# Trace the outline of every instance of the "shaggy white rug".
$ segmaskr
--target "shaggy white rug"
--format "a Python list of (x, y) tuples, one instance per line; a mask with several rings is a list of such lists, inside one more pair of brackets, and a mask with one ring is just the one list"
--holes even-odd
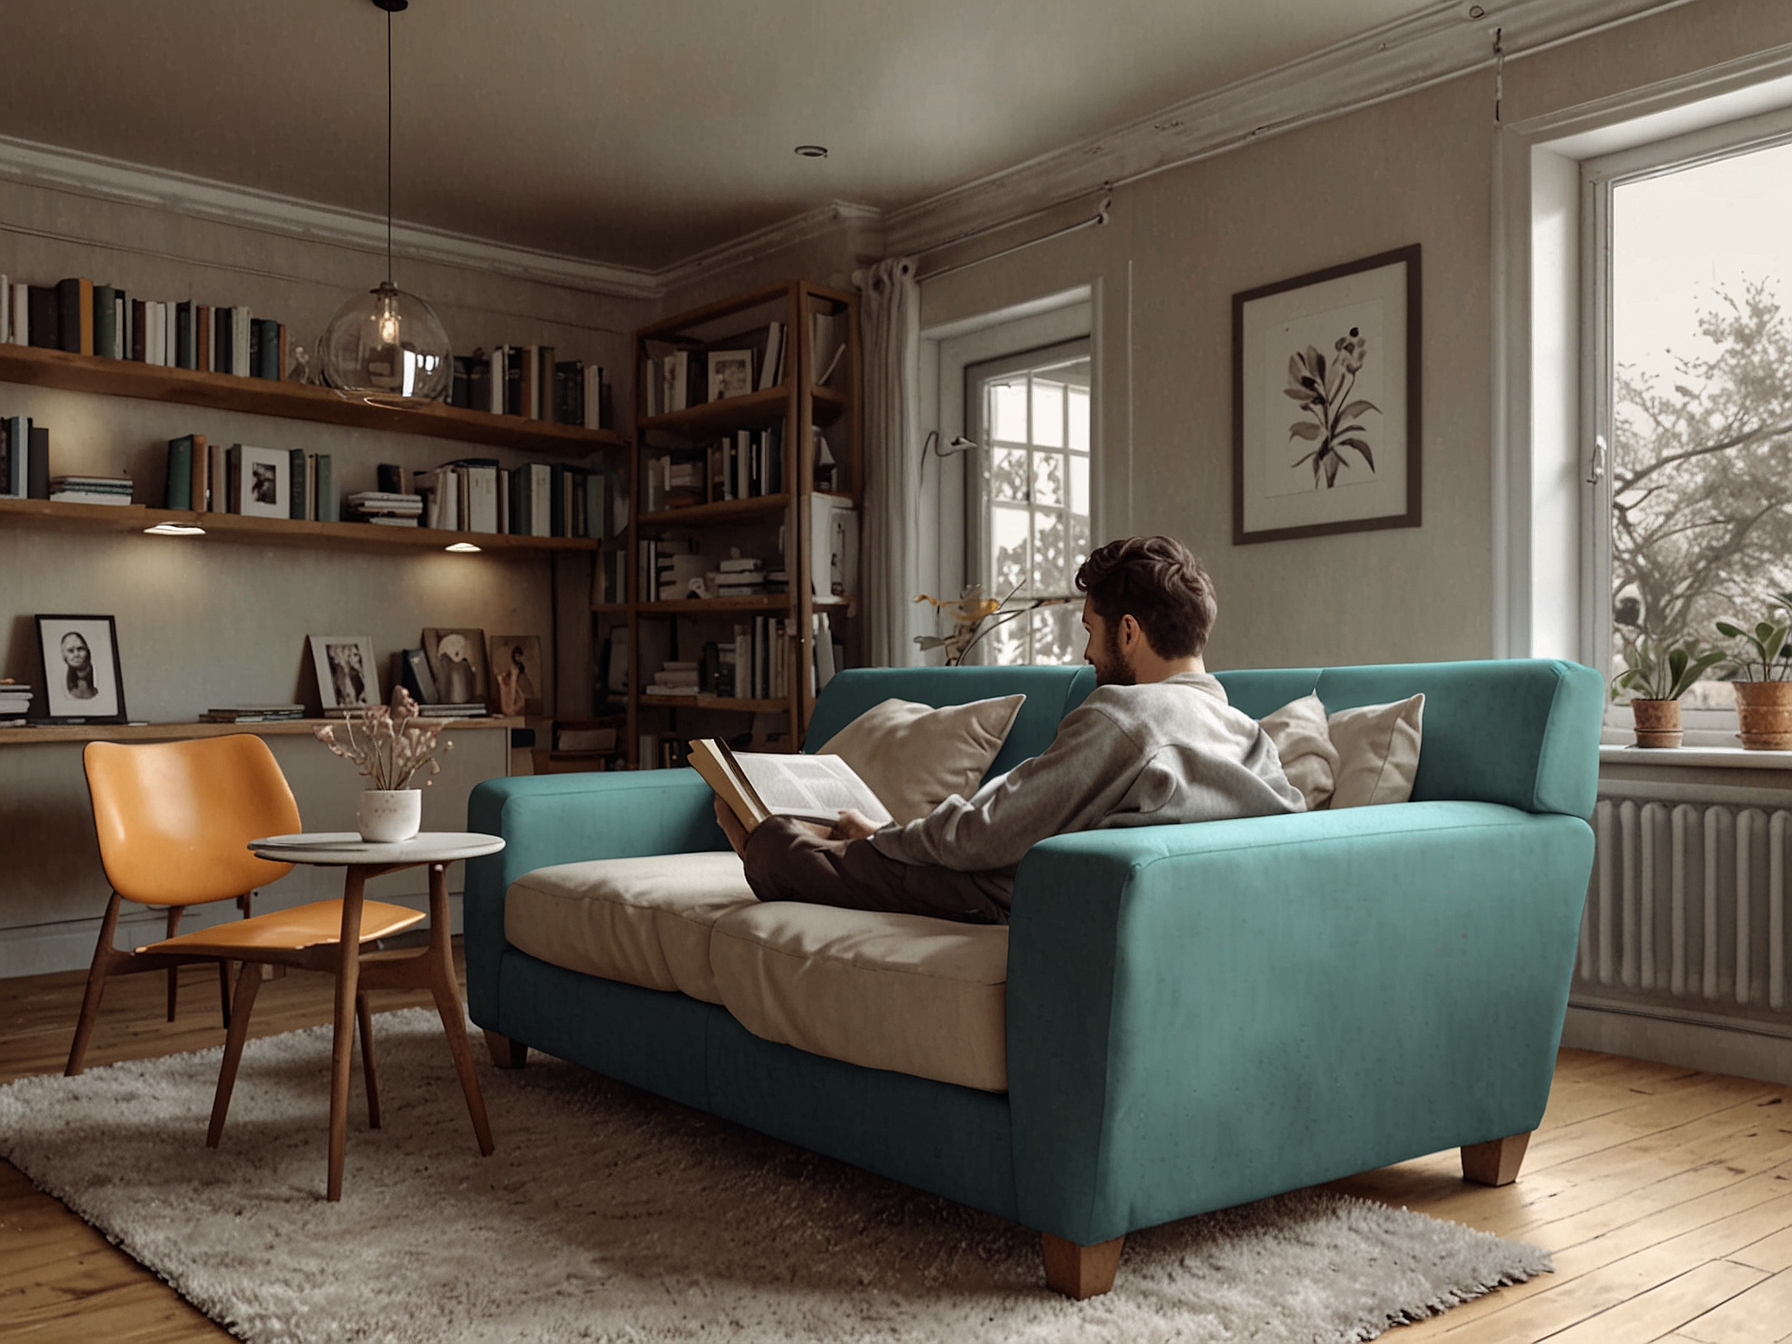
[(498, 1151), (481, 1160), (435, 1014), (421, 1008), (376, 1017), (385, 1128), (369, 1132), (356, 1069), (343, 1202), (324, 1201), (330, 1032), (324, 1027), (249, 1043), (221, 1150), (203, 1147), (219, 1050), (91, 1069), (80, 1078), (32, 1077), (0, 1088), (0, 1153), (244, 1341), (375, 1341), (940, 1340), (1359, 1341), (1552, 1267), (1546, 1252), (1406, 1211), (1323, 1193), (1301, 1193), (1136, 1233), (1127, 1242), (1114, 1293), (1076, 1305), (1045, 1290), (1037, 1235), (996, 1218), (904, 1187), (538, 1055), (521, 1074), (480, 1067)]

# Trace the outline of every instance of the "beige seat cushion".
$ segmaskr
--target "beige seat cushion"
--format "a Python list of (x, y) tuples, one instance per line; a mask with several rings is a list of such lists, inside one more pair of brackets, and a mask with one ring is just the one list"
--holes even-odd
[(757, 904), (744, 876), (740, 859), (730, 850), (689, 854), (595, 861), (552, 866), (529, 872), (512, 884), (506, 897), (505, 934), (510, 944), (550, 964), (643, 987), (682, 993), (712, 1003), (722, 1003), (710, 963), (711, 928), (719, 918), (744, 906)]
[(722, 1004), (754, 1035), (843, 1061), (996, 1092), (1006, 1091), (1005, 1026), (1007, 927), (970, 925), (915, 915), (847, 910), (795, 902), (776, 902), (736, 909), (715, 922), (709, 954)]
[(970, 798), (1001, 749), (1026, 696), (1018, 694), (940, 708), (896, 699), (886, 700), (866, 711), (829, 739), (818, 752), (841, 757), (868, 786), (899, 825), (925, 816), (952, 794)]

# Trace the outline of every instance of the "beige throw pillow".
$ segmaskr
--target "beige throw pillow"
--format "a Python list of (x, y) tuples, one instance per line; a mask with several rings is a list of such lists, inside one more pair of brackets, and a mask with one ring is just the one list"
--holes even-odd
[(865, 781), (899, 824), (925, 816), (950, 795), (971, 796), (1002, 747), (1026, 696), (1018, 694), (936, 709), (922, 704), (894, 699), (883, 701), (852, 721), (820, 748), (820, 753), (838, 755)]
[(1339, 753), (1330, 736), (1325, 708), (1317, 694), (1310, 694), (1279, 709), (1261, 720), (1261, 726), (1273, 741), (1287, 779), (1302, 794), (1309, 812), (1323, 807), (1333, 794), (1339, 762)]
[(1337, 808), (1409, 802), (1419, 762), (1424, 695), (1420, 694), (1399, 702), (1342, 710), (1328, 716), (1328, 731), (1339, 757), (1330, 807)]

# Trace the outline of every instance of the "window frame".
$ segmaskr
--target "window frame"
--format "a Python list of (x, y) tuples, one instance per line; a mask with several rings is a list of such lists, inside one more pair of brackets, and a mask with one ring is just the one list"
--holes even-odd
[[(963, 369), (965, 437), (974, 445), (965, 451), (965, 546), (964, 569), (967, 584), (982, 584), (985, 597), (996, 598), (1006, 596), (995, 592), (988, 564), (994, 503), (988, 488), (993, 463), (990, 428), (985, 422), (985, 399), (981, 391), (989, 381), (1014, 372), (1085, 360), (1089, 367), (1089, 424), (1088, 437), (1089, 485), (1088, 512), (1090, 544), (1094, 544), (1101, 457), (1096, 425), (1096, 390), (1097, 370), (1092, 337), (1080, 336), (968, 364)], [(1030, 498), (1027, 503), (1030, 537), (1037, 507)], [(989, 644), (982, 640), (973, 652), (979, 662)], [(1064, 596), (1074, 596), (1073, 586), (1067, 581)], [(1071, 483), (1068, 474), (1063, 486), (1069, 499)], [(1072, 452), (1067, 439), (1063, 451), (1067, 459)], [(1067, 504), (1062, 511), (1068, 520), (1070, 510)], [(1028, 649), (1031, 654), (1032, 636), (1028, 633)]]
[[(1610, 446), (1615, 442), (1615, 390), (1613, 260), (1613, 197), (1617, 187), (1764, 150), (1792, 145), (1792, 106), (1675, 135), (1579, 161), (1581, 314), (1581, 440), (1592, 452), (1584, 482), (1589, 518), (1583, 534), (1579, 600), (1581, 659), (1608, 679), (1612, 676), (1613, 489)], [(1732, 745), (1738, 721), (1734, 709), (1684, 709), (1682, 715), (1690, 745), (1709, 735), (1706, 745)], [(1628, 706), (1607, 699), (1605, 723), (1612, 730), (1629, 730)]]

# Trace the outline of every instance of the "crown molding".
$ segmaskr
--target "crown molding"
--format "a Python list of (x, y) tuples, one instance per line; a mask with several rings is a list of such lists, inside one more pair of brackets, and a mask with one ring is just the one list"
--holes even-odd
[(841, 230), (869, 231), (875, 243), (871, 250), (881, 254), (884, 212), (874, 207), (847, 201), (835, 200), (701, 252), (652, 273), (663, 294), (683, 287), (718, 272), (756, 260), (773, 252)]
[(892, 254), (921, 254), (1069, 201), (1453, 78), (1490, 65), (1496, 28), (1508, 60), (1604, 27), (1684, 4), (1690, 0), (1485, 0), (1479, 5), (1447, 0), (1296, 61), (1174, 105), (1099, 135), (1091, 136), (886, 214), (886, 245)]
[[(383, 253), (386, 245), (386, 220), (377, 216), (164, 169), (146, 167), (103, 156), (0, 136), (0, 179), (65, 190), (100, 199), (177, 213), (368, 252)], [(449, 264), (613, 297), (654, 300), (664, 291), (655, 273), (642, 269), (611, 265), (400, 222), (393, 228), (393, 253), (412, 259)]]

